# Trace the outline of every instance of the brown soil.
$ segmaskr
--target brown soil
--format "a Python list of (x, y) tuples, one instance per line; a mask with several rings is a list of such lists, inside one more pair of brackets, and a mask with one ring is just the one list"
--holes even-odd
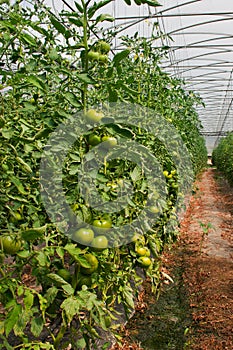
[[(165, 252), (163, 256), (163, 270), (172, 276), (177, 266), (182, 269), (182, 282), (187, 294), (191, 319), (185, 347), (176, 346), (171, 348), (178, 350), (186, 349), (195, 350), (233, 350), (233, 234), (233, 190), (221, 177), (214, 168), (208, 168), (196, 182), (196, 192), (191, 198), (189, 206), (181, 223), (179, 242), (174, 247), (171, 251)], [(150, 302), (157, 303), (150, 295), (148, 284), (145, 284), (145, 295), (139, 303), (139, 310), (123, 331), (124, 346), (115, 345), (114, 350), (140, 349), (140, 336), (135, 338), (134, 333), (139, 333), (143, 325), (149, 327), (150, 319), (148, 312)], [(146, 347), (146, 349), (156, 350), (156, 347)]]

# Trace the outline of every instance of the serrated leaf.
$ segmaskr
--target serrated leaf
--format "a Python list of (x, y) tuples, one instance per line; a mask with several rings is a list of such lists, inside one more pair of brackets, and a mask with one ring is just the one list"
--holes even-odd
[(38, 317), (33, 317), (31, 323), (31, 330), (32, 334), (36, 337), (39, 337), (43, 329), (43, 327), (44, 325), (42, 316)]
[(114, 56), (113, 61), (114, 66), (120, 65), (119, 64), (120, 62), (126, 58), (127, 58), (130, 53), (131, 50), (130, 49), (126, 49), (118, 53)]
[(44, 225), (44, 226), (36, 228), (28, 229), (22, 232), (22, 238), (26, 241), (33, 241), (43, 236), (46, 230), (47, 225)]
[(68, 323), (70, 323), (75, 315), (79, 314), (80, 310), (83, 306), (83, 305), (82, 301), (79, 298), (72, 296), (63, 301), (62, 305), (61, 303), (61, 308), (65, 311), (67, 318)]
[(67, 285), (62, 285), (62, 289), (66, 292), (66, 294), (70, 295), (70, 296), (74, 294), (74, 290), (72, 286), (69, 284)]

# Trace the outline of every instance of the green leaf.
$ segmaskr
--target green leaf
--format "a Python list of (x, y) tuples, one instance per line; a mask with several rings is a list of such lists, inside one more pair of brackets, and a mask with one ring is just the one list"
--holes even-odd
[(124, 0), (126, 4), (130, 6), (131, 4), (131, 0)]
[(20, 37), (22, 41), (23, 41), (28, 44), (34, 47), (38, 46), (37, 45), (37, 43), (34, 37), (33, 38), (30, 34), (23, 32), (25, 33), (21, 33)]
[(2, 128), (1, 131), (2, 135), (4, 138), (9, 140), (14, 134), (14, 130), (12, 129)]
[(19, 164), (20, 164), (22, 169), (26, 172), (28, 173), (32, 173), (32, 169), (31, 168), (21, 157), (17, 156), (16, 159), (16, 160), (18, 163)]
[(24, 190), (24, 187), (20, 180), (16, 177), (14, 176), (10, 176), (10, 181), (15, 185), (19, 192), (20, 193), (24, 195), (25, 195), (29, 194)]
[(57, 295), (58, 291), (57, 287), (54, 286), (52, 287), (47, 290), (45, 295), (44, 296), (47, 301), (47, 304), (48, 306), (52, 304), (55, 299)]
[(92, 18), (92, 17), (96, 12), (98, 10), (106, 5), (111, 2), (113, 1), (111, 0), (105, 0), (103, 1), (98, 1), (98, 4), (96, 1), (93, 5), (93, 6), (88, 9), (88, 17), (91, 18)]
[(96, 23), (107, 21), (112, 22), (115, 20), (114, 17), (110, 16), (112, 15), (106, 14), (103, 14), (99, 15), (96, 19)]
[(137, 166), (132, 170), (134, 171), (130, 172), (130, 176), (133, 182), (136, 182), (141, 179), (141, 169)]
[(16, 323), (17, 323), (18, 319), (19, 318), (22, 311), (22, 306), (18, 304), (15, 304), (13, 308), (8, 314), (4, 324), (6, 336), (8, 337), (9, 334), (13, 328)]
[(54, 273), (50, 273), (45, 276), (47, 277), (61, 285), (68, 285), (69, 283), (63, 279), (63, 278), (58, 275)]
[(41, 79), (36, 76), (32, 75), (29, 75), (26, 79), (26, 81), (30, 84), (43, 91), (46, 91), (46, 87), (44, 83)]
[(48, 262), (48, 257), (43, 251), (39, 251), (41, 252), (38, 252), (36, 256), (36, 260), (37, 260), (40, 266), (44, 267), (48, 264), (49, 260)]
[(47, 225), (44, 225), (44, 226), (28, 229), (22, 232), (21, 234), (22, 238), (26, 241), (33, 241), (37, 239), (42, 237), (46, 231)]
[(75, 26), (82, 27), (83, 25), (83, 20), (80, 18), (75, 18), (71, 16), (68, 17), (69, 22), (72, 22), (70, 23), (77, 25)]
[(71, 296), (72, 295), (73, 295), (75, 291), (74, 291), (73, 287), (69, 284), (67, 285), (62, 285), (62, 289), (66, 292), (66, 294)]
[(81, 105), (81, 103), (73, 93), (69, 92), (68, 92), (64, 94), (65, 99), (73, 106), (76, 107), (80, 107)]
[(66, 27), (61, 24), (61, 22), (56, 19), (54, 18), (56, 17), (51, 16), (50, 19), (51, 22), (58, 32), (64, 36), (65, 38), (69, 38), (71, 36), (70, 32), (66, 29)]
[(96, 81), (89, 75), (85, 73), (80, 73), (82, 74), (78, 74), (77, 77), (77, 78), (83, 82), (87, 83), (88, 84), (96, 84)]
[(75, 0), (75, 5), (79, 12), (82, 13), (84, 12), (82, 11), (84, 11), (82, 6), (77, 2)]
[(154, 0), (153, 1), (151, 0), (145, 0), (141, 2), (144, 3), (150, 6), (154, 6), (154, 7), (158, 6), (162, 6), (158, 1)]
[(76, 343), (77, 350), (78, 349), (82, 350), (81, 349), (83, 350), (86, 349), (86, 344), (87, 346), (85, 339), (86, 338), (83, 338), (79, 339)]
[(126, 49), (118, 53), (114, 56), (113, 61), (114, 66), (120, 65), (119, 64), (120, 62), (126, 58), (127, 58), (131, 51), (130, 49)]
[(31, 253), (29, 252), (31, 251), (25, 250), (17, 252), (17, 256), (18, 256), (23, 259), (25, 259), (29, 257)]
[(30, 290), (25, 290), (24, 305), (27, 310), (30, 310), (33, 305), (34, 300), (34, 296), (33, 293), (30, 292)]
[(38, 317), (33, 317), (31, 323), (31, 330), (32, 334), (36, 337), (39, 337), (43, 329), (43, 327), (44, 325), (42, 316)]
[(80, 310), (84, 306), (82, 300), (79, 299), (79, 298), (72, 296), (63, 301), (62, 305), (61, 303), (61, 308), (64, 310), (67, 317), (68, 324), (69, 323), (70, 323), (75, 315), (79, 314)]

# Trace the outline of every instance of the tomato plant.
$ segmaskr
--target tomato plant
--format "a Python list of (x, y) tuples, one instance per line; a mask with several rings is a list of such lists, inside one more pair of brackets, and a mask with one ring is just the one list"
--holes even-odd
[[(96, 347), (97, 329), (109, 330), (115, 305), (120, 302), (128, 315), (133, 308), (136, 293), (131, 282), (142, 283), (137, 267), (143, 268), (146, 276), (150, 278), (154, 291), (159, 283), (159, 257), (165, 244), (171, 243), (176, 237), (177, 218), (175, 205), (179, 194), (177, 168), (165, 146), (155, 135), (137, 126), (122, 124), (103, 124), (105, 118), (110, 118), (108, 105), (112, 102), (134, 103), (150, 108), (162, 118), (175, 126), (190, 151), (195, 173), (199, 171), (205, 162), (206, 152), (203, 139), (199, 135), (200, 126), (194, 106), (200, 102), (199, 98), (184, 89), (182, 83), (160, 69), (160, 60), (166, 52), (154, 48), (150, 40), (138, 36), (121, 38), (122, 51), (110, 53), (114, 32), (100, 30), (104, 22), (115, 21), (110, 15), (101, 15), (98, 11), (113, 0), (97, 2), (83, 0), (75, 3), (75, 10), (52, 14), (50, 9), (38, 2), (22, 8), (19, 0), (13, 4), (4, 3), (0, 8), (1, 22), (0, 67), (1, 87), (10, 89), (0, 96), (1, 157), (0, 182), (2, 193), (0, 204), (1, 235), (1, 273), (5, 282), (0, 286), (0, 295), (3, 311), (0, 322), (1, 328), (0, 337), (9, 349), (12, 337), (17, 337), (18, 347), (57, 349), (67, 348), (66, 340), (68, 334), (72, 348)], [(85, 223), (93, 225), (93, 229), (80, 228), (73, 231), (73, 236), (64, 236), (47, 213), (41, 200), (39, 179), (40, 160), (49, 136), (57, 127), (76, 113), (81, 111), (90, 130), (78, 138), (69, 151), (63, 165), (63, 189), (71, 211)], [(145, 175), (135, 162), (126, 159), (107, 159), (107, 151), (115, 148), (121, 138), (132, 140), (146, 148), (157, 157), (163, 171), (167, 197), (163, 201), (159, 194), (148, 187)], [(96, 173), (92, 168), (86, 176), (96, 175), (96, 194), (87, 188), (85, 196), (81, 196), (77, 174), (91, 147), (99, 145), (102, 153), (101, 166)], [(158, 220), (148, 229), (147, 222), (132, 235), (132, 243), (115, 247), (114, 242), (125, 242), (120, 226), (131, 223), (142, 211), (147, 200), (153, 197), (154, 201), (149, 207), (151, 221), (158, 214)], [(100, 196), (106, 202), (111, 201), (112, 205), (119, 194), (124, 194), (132, 188), (134, 192), (132, 198), (127, 197), (127, 205), (119, 211), (107, 216), (90, 202)], [(54, 206), (58, 222), (64, 218), (57, 202)], [(150, 6), (158, 6), (157, 1), (137, 1), (136, 4), (146, 3)], [(5, 253), (14, 255), (11, 266), (6, 262)], [(56, 146), (58, 154), (65, 148), (66, 140)], [(31, 284), (24, 283), (29, 274), (32, 280)], [(135, 151), (133, 145), (128, 151)], [(45, 341), (40, 340), (45, 333)], [(19, 241), (11, 239), (20, 237)], [(129, 6), (131, 1), (125, 0)]]
[(212, 161), (215, 166), (217, 166), (218, 169), (223, 172), (223, 173), (231, 184), (233, 184), (233, 151), (232, 153), (233, 147), (233, 133), (229, 132), (226, 137), (222, 138), (219, 143), (217, 147), (213, 150), (212, 157)]

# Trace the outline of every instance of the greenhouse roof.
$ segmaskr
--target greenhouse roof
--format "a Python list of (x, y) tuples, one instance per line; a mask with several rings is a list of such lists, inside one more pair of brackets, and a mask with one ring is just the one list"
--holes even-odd
[[(233, 13), (231, 1), (227, 0), (218, 1), (210, 0), (159, 0), (161, 6), (153, 7), (146, 5), (138, 6), (132, 2), (130, 7), (122, 0), (117, 0), (112, 2), (104, 8), (105, 13), (109, 13), (115, 18), (115, 22), (108, 24), (117, 31), (117, 36), (132, 35), (136, 32), (141, 36), (150, 37), (155, 23), (158, 31), (163, 35), (154, 43), (155, 47), (167, 47), (167, 56), (162, 63), (164, 70), (174, 76), (184, 80), (186, 88), (199, 94), (205, 104), (196, 107), (203, 126), (202, 132), (206, 139), (209, 152), (227, 131), (233, 130), (232, 108), (233, 96), (232, 76), (233, 68)], [(49, 5), (54, 13), (58, 14), (61, 9), (70, 10), (75, 9), (75, 1), (61, 0), (57, 1), (51, 0), (46, 0), (47, 5)], [(115, 43), (115, 50), (119, 49), (117, 37)]]

